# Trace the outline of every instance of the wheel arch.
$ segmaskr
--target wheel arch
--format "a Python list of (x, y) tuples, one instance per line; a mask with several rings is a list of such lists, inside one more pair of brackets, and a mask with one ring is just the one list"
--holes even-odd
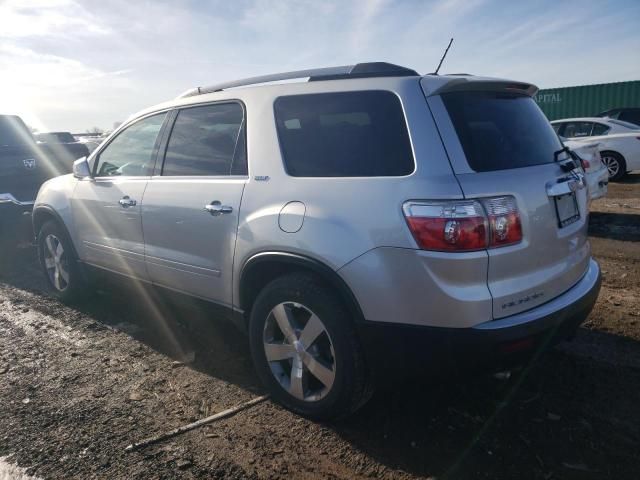
[(57, 223), (62, 229), (65, 236), (72, 248), (76, 258), (79, 258), (78, 253), (72, 238), (64, 221), (58, 212), (49, 205), (39, 205), (32, 211), (32, 221), (34, 236), (37, 240), (38, 233), (41, 228), (47, 221), (51, 220)]
[(363, 313), (355, 296), (349, 287), (339, 274), (321, 261), (303, 255), (286, 252), (274, 251), (257, 253), (249, 258), (244, 264), (240, 272), (238, 304), (245, 313), (245, 322), (259, 293), (269, 282), (278, 277), (293, 272), (307, 271), (317, 275), (338, 293), (343, 303), (353, 318), (357, 322), (363, 319)]
[(606, 149), (601, 150), (600, 153), (601, 156), (608, 153), (619, 157), (623, 162), (626, 170), (627, 164), (625, 156), (617, 150), (609, 148), (604, 148)]

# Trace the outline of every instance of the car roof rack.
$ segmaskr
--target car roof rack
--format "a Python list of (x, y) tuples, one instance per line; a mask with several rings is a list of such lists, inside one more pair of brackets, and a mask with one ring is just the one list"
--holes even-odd
[(416, 71), (408, 68), (384, 62), (371, 62), (367, 63), (360, 63), (355, 65), (312, 69), (288, 72), (254, 77), (222, 83), (206, 87), (196, 87), (181, 94), (178, 98), (183, 98), (221, 91), (232, 88), (282, 81), (306, 78), (310, 81), (318, 81), (360, 78), (401, 76), (420, 76)]

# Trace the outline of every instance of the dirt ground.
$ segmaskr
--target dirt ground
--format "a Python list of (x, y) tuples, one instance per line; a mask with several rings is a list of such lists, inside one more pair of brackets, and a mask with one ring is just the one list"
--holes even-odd
[(210, 307), (185, 298), (137, 288), (120, 280), (100, 283), (98, 292), (79, 305), (65, 306), (49, 296), (31, 248), (19, 249), (0, 273), (0, 457), (40, 478), (340, 478), (635, 479), (640, 478), (640, 181), (640, 175), (633, 175), (621, 184), (611, 184), (608, 197), (593, 203), (590, 221), (592, 249), (605, 274), (598, 304), (572, 343), (564, 343), (507, 381), (481, 375), (472, 379), (434, 382), (419, 378), (399, 390), (380, 392), (355, 416), (337, 423), (315, 423), (293, 415), (268, 401), (231, 418), (132, 453), (124, 452), (128, 444), (233, 406), (263, 393), (253, 372), (245, 338), (230, 325), (213, 321)]

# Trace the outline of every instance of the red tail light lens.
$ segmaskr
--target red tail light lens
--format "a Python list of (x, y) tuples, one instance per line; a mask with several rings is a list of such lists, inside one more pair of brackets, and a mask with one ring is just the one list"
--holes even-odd
[(515, 198), (508, 196), (481, 199), (481, 201), (471, 200), (449, 201), (411, 201), (404, 204), (403, 209), (409, 228), (419, 247), (424, 250), (443, 251), (471, 251), (516, 244), (522, 241), (522, 229)]
[(487, 220), (481, 205), (476, 201), (455, 201), (453, 202), (406, 202), (403, 208), (408, 225), (416, 241), (421, 249), (441, 251), (466, 251), (481, 250), (487, 248)]
[(505, 196), (483, 199), (482, 202), (486, 210), (489, 219), (490, 231), (491, 232), (489, 246), (494, 247), (504, 246), (519, 243), (522, 239), (522, 231), (519, 213), (517, 207), (515, 198), (510, 196)]

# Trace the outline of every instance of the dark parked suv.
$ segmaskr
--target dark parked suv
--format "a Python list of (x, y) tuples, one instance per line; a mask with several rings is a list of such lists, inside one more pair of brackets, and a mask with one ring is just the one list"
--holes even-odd
[(0, 236), (3, 241), (12, 240), (19, 238), (29, 239), (28, 233), (31, 228), (30, 215), (36, 195), (42, 183), (48, 179), (70, 171), (71, 164), (65, 167), (48, 149), (36, 143), (31, 133), (20, 117), (13, 115), (0, 115)]

